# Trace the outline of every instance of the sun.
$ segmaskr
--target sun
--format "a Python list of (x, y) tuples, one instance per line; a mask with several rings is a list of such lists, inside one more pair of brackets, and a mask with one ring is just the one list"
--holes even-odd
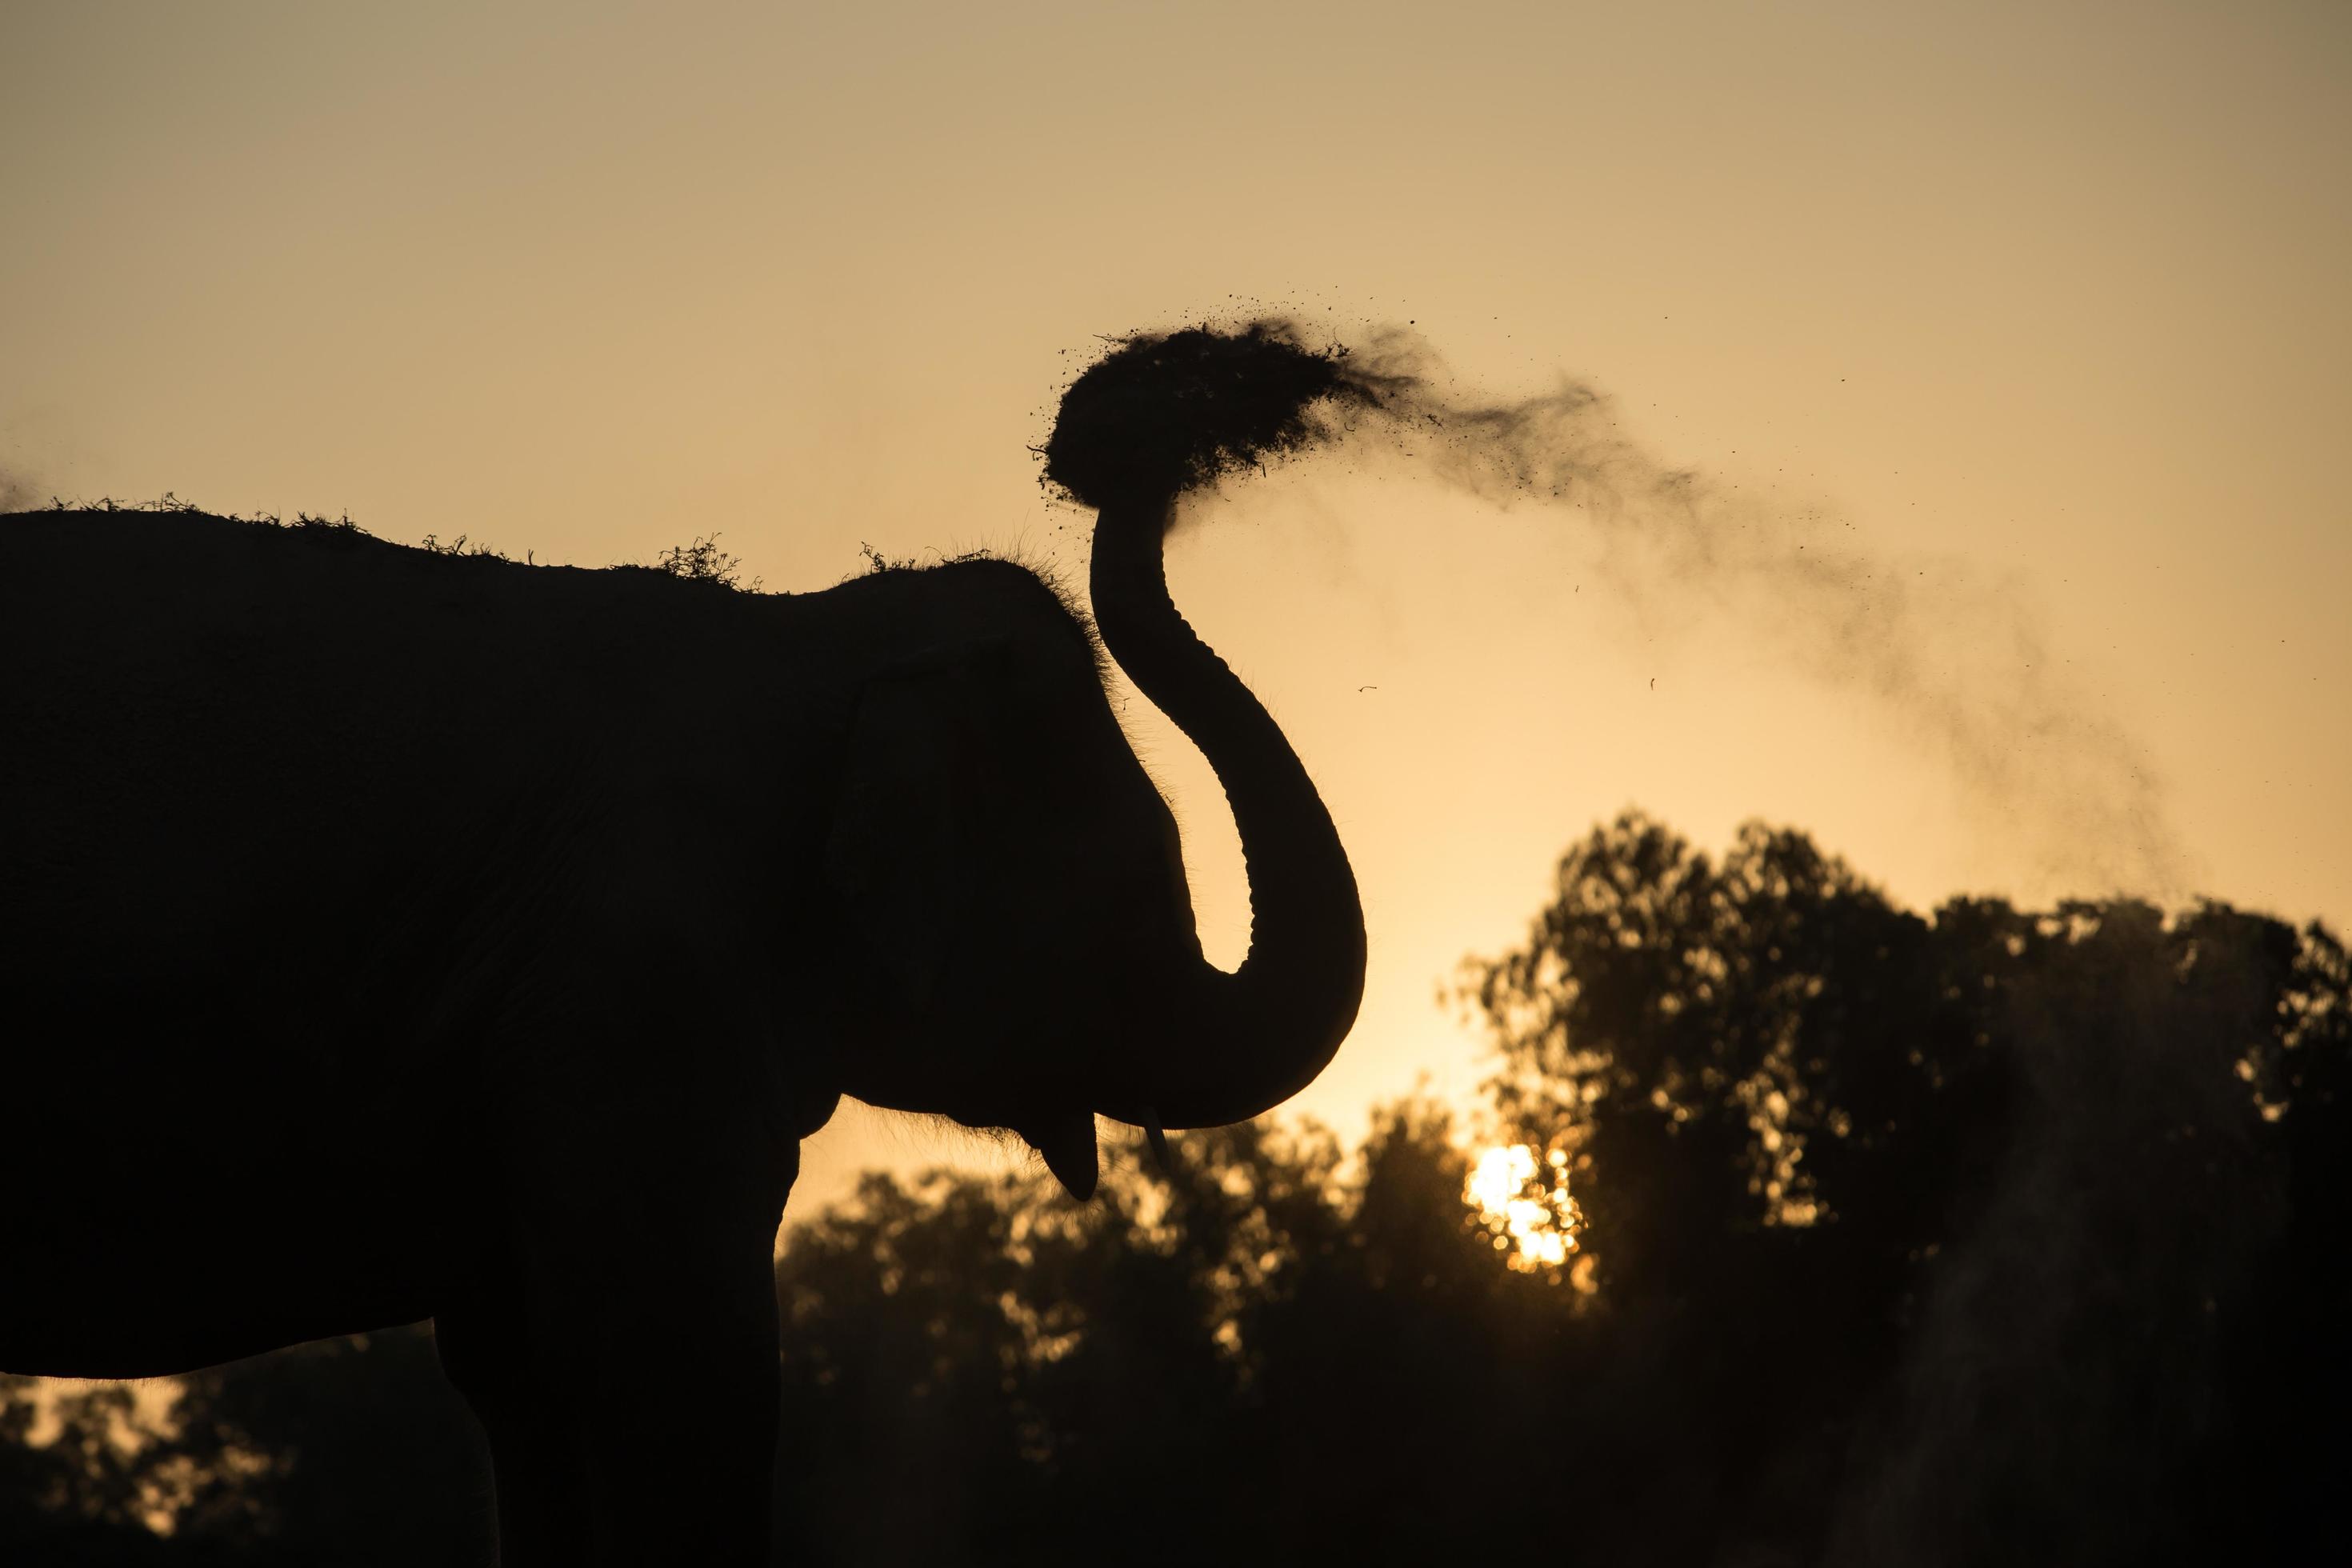
[(1464, 1201), (1474, 1212), (1472, 1223), (1491, 1234), (1493, 1246), (1514, 1271), (1529, 1273), (1560, 1268), (1579, 1248), (1577, 1235), (1583, 1218), (1569, 1189), (1567, 1152), (1552, 1148), (1539, 1159), (1532, 1144), (1487, 1147), (1478, 1154), (1465, 1183)]

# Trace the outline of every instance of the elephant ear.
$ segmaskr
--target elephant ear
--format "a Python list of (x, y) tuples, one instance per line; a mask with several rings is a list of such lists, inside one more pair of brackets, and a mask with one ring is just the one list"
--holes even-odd
[(1017, 659), (1008, 638), (991, 638), (925, 651), (871, 679), (861, 692), (845, 742), (840, 789), (826, 849), (826, 878), (841, 900), (841, 915), (895, 1011), (910, 1023), (927, 1016), (945, 974), (949, 943), (971, 918), (986, 833), (1002, 831), (990, 805), (1000, 792), (1005, 739), (997, 725)]

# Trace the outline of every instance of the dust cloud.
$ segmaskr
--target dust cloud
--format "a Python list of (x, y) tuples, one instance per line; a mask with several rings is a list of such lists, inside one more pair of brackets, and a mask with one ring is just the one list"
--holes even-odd
[(1046, 482), (1088, 505), (1119, 492), (1209, 490), (1232, 477), (1319, 451), (1359, 464), (1396, 465), (1504, 508), (1550, 508), (1645, 628), (1672, 637), (1713, 625), (1829, 689), (1865, 699), (1906, 743), (1942, 766), (1976, 824), (2019, 846), (2035, 878), (2074, 891), (2177, 898), (2186, 889), (2186, 861), (2147, 756), (2064, 664), (2028, 585), (1951, 560), (1907, 557), (1878, 550), (1830, 505), (1776, 502), (1667, 462), (1628, 433), (1617, 404), (1588, 382), (1564, 378), (1550, 391), (1517, 400), (1491, 401), (1457, 386), (1428, 340), (1407, 326), (1375, 326), (1351, 337), (1327, 338), (1286, 317), (1124, 337), (1070, 385), (1045, 457)]
[(34, 506), (38, 495), (38, 488), (31, 479), (15, 468), (0, 466), (0, 513), (29, 510)]

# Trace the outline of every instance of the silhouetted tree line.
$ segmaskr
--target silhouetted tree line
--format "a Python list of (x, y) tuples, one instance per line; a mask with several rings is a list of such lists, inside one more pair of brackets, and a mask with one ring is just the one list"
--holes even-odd
[[(2352, 965), (2332, 935), (2210, 903), (2169, 919), (2136, 901), (2075, 902), (2041, 913), (1958, 899), (1927, 918), (1898, 908), (1800, 833), (1749, 827), (1719, 861), (1630, 815), (1574, 846), (1523, 946), (1465, 967), (1461, 994), (1500, 1047), (1487, 1121), (1465, 1128), (1425, 1102), (1391, 1107), (1355, 1150), (1318, 1129), (1244, 1126), (1181, 1139), (1170, 1171), (1129, 1147), (1086, 1209), (1038, 1176), (867, 1176), (854, 1198), (795, 1230), (776, 1275), (785, 1334), (778, 1531), (792, 1560), (849, 1564), (1534, 1561), (1687, 1564), (2340, 1562), (2352, 1542), (2340, 1504), (2352, 1397)], [(125, 1387), (87, 1387), (37, 1413), (21, 1381), (0, 1384), (0, 1562), (400, 1564), (488, 1561), (488, 1467), (421, 1328), (315, 1345), (194, 1375), (167, 1416)]]

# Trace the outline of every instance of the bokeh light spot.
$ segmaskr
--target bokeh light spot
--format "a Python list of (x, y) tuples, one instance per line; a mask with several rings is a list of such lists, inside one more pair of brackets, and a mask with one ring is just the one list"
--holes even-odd
[(1554, 1148), (1540, 1157), (1530, 1144), (1489, 1147), (1480, 1152), (1465, 1182), (1464, 1202), (1472, 1211), (1471, 1225), (1492, 1233), (1494, 1248), (1505, 1254), (1507, 1266), (1517, 1272), (1552, 1271), (1560, 1268), (1579, 1247), (1576, 1232), (1582, 1226), (1581, 1214), (1570, 1193), (1566, 1175), (1567, 1152)]

